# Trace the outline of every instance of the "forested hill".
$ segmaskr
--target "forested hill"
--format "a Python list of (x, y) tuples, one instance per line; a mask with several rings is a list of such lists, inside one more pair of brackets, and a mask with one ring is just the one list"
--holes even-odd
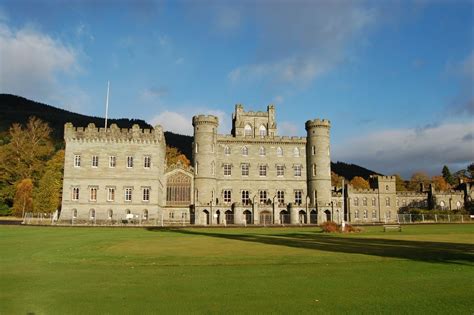
[[(48, 123), (52, 130), (52, 137), (57, 147), (63, 147), (64, 123), (71, 122), (74, 126), (85, 127), (90, 123), (94, 123), (98, 127), (104, 125), (104, 118), (84, 115), (57, 108), (46, 104), (40, 103), (21, 97), (9, 94), (0, 94), (0, 134), (4, 135), (13, 123), (25, 124), (30, 116), (35, 116)], [(169, 132), (165, 132), (166, 143), (171, 146), (176, 147), (190, 159), (192, 152), (191, 146), (193, 137), (176, 134)], [(123, 119), (109, 119), (108, 124), (116, 123), (120, 128), (131, 128), (133, 124), (138, 124), (142, 128), (152, 128), (152, 126), (143, 120), (122, 118)]]
[[(44, 104), (29, 100), (25, 98), (8, 94), (0, 94), (0, 135), (5, 135), (12, 124), (15, 123), (25, 124), (30, 116), (36, 116), (49, 124), (53, 131), (52, 135), (57, 147), (63, 147), (63, 142), (64, 124), (67, 122), (72, 122), (74, 126), (79, 126), (86, 127), (89, 123), (93, 123), (97, 126), (102, 126), (104, 123), (104, 118), (100, 117), (95, 117), (79, 114)], [(343, 162), (331, 163), (332, 171), (339, 175), (344, 177), (349, 180), (356, 176), (359, 176), (367, 179), (370, 175), (378, 173), (354, 164), (347, 164)], [(175, 134), (171, 132), (165, 132), (165, 136), (167, 145), (178, 148), (183, 153), (191, 160), (192, 156), (192, 147), (193, 137), (184, 135)], [(109, 119), (109, 124), (115, 123), (121, 128), (130, 128), (134, 124), (138, 124), (142, 128), (151, 128), (153, 127), (143, 120), (122, 118), (123, 119)]]

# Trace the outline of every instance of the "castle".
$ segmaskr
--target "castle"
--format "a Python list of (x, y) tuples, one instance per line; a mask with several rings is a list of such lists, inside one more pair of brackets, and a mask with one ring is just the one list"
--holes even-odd
[(400, 209), (414, 205), (425, 208), (457, 209), (463, 207), (467, 192), (460, 191), (436, 192), (432, 187), (415, 192), (397, 192), (394, 176), (371, 176), (369, 190), (358, 190), (346, 184), (345, 189), (331, 186), (330, 143), (330, 122), (324, 118), (306, 121), (306, 137), (278, 136), (274, 105), (268, 106), (266, 112), (244, 111), (243, 105), (236, 105), (232, 120), (231, 134), (224, 135), (218, 134), (218, 118), (211, 115), (194, 116), (192, 122), (194, 128), (193, 161), (192, 167), (187, 167), (179, 163), (170, 167), (166, 166), (166, 144), (163, 130), (160, 125), (151, 130), (134, 125), (131, 129), (120, 129), (114, 123), (107, 129), (90, 124), (86, 128), (74, 127), (70, 122), (65, 125), (64, 137), (66, 142), (61, 222), (95, 222), (112, 223), (127, 220), (138, 220), (143, 223), (167, 225), (174, 224), (218, 225), (277, 224), (318, 224), (325, 221), (374, 222), (395, 222)]

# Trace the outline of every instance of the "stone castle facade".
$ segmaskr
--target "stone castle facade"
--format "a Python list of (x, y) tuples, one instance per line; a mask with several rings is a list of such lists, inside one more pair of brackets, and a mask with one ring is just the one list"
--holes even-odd
[(166, 167), (166, 144), (162, 127), (156, 126), (153, 130), (141, 129), (136, 124), (130, 129), (120, 129), (114, 124), (106, 129), (90, 124), (85, 128), (75, 127), (70, 123), (66, 123), (64, 136), (66, 143), (61, 222), (118, 222), (124, 220), (136, 220), (158, 224), (235, 225), (260, 224), (318, 224), (329, 220), (339, 222), (392, 222), (397, 220), (397, 213), (402, 208), (416, 205), (425, 208), (457, 209), (463, 207), (467, 191), (436, 192), (431, 186), (428, 190), (421, 188), (419, 192), (396, 192), (395, 176), (374, 176), (370, 178), (370, 190), (357, 190), (348, 185), (344, 189), (331, 186), (330, 146), (330, 122), (324, 118), (306, 121), (306, 137), (278, 136), (275, 109), (271, 104), (265, 112), (246, 112), (242, 105), (236, 105), (232, 120), (232, 129), (229, 135), (218, 134), (218, 117), (201, 115), (194, 116), (192, 122), (194, 128), (193, 167), (186, 167), (180, 164)]

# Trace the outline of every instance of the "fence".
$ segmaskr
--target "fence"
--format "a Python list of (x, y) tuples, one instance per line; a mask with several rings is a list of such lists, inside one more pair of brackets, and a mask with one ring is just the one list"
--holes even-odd
[[(84, 226), (141, 226), (145, 227), (150, 226), (166, 227), (191, 226), (251, 226), (255, 225), (262, 226), (276, 226), (297, 225), (318, 224), (318, 220), (317, 215), (311, 214), (307, 217), (305, 213), (298, 215), (295, 223), (291, 224), (291, 218), (290, 214), (277, 214), (274, 218), (272, 214), (265, 213), (255, 216), (251, 213), (245, 213), (237, 215), (227, 213), (210, 215), (204, 214), (189, 217), (177, 218), (167, 218), (162, 214), (154, 218), (149, 218), (148, 216), (136, 215), (125, 217), (110, 217), (106, 219), (97, 219), (95, 216), (88, 219), (81, 219), (73, 218), (68, 220), (58, 221), (57, 213), (26, 213), (23, 219), (23, 224), (42, 225), (61, 225)], [(385, 218), (380, 221), (375, 221), (368, 219), (359, 219), (349, 223), (358, 224), (377, 224), (395, 222), (402, 224), (435, 223), (474, 223), (474, 217), (469, 215), (458, 215), (454, 214), (450, 215), (428, 214), (399, 214), (392, 219)]]

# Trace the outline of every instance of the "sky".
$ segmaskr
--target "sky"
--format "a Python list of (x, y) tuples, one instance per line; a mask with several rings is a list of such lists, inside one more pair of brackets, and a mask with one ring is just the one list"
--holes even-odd
[(399, 173), (407, 180), (416, 170), (438, 175), (445, 164), (454, 172), (474, 162), (474, 1), (397, 1), (393, 0), (377, 1), (291, 1), (287, 0), (235, 1), (69, 0), (0, 0), (0, 93), (10, 93), (86, 115), (105, 116), (106, 81), (110, 81), (109, 118), (142, 118), (153, 125), (160, 124), (168, 131), (192, 135), (191, 119), (194, 114), (212, 114), (220, 117), (219, 133), (229, 133), (235, 104), (243, 104), (246, 110), (265, 110), (270, 103), (276, 106), (279, 135), (303, 135), (305, 120), (317, 118), (331, 119), (332, 160), (354, 163), (385, 174)]

